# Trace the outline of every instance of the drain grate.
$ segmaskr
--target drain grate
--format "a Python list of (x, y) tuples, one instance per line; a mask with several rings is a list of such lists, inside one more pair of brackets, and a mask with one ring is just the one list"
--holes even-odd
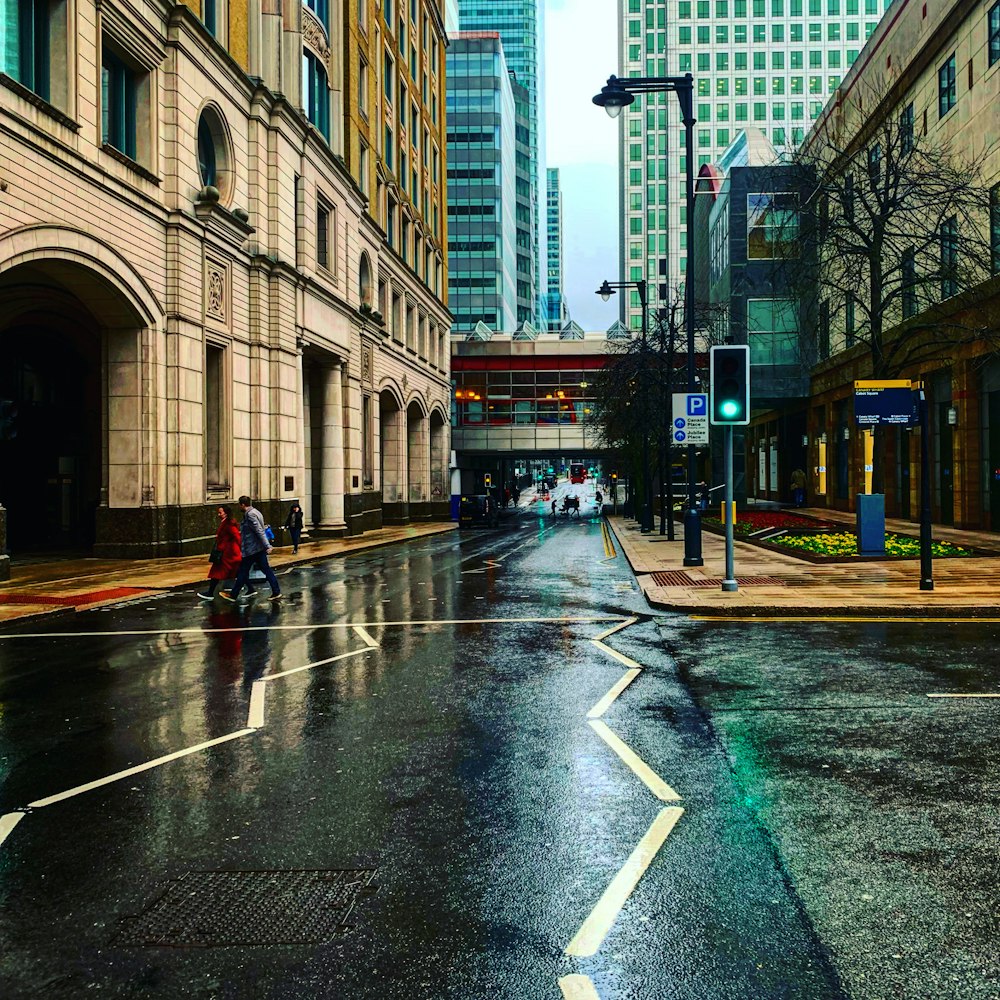
[[(723, 582), (721, 578), (694, 577), (683, 571), (659, 571), (651, 574), (653, 580), (656, 585), (666, 587), (710, 587), (719, 588)], [(780, 578), (764, 576), (737, 577), (737, 583), (742, 586), (786, 586), (786, 581)]]
[(368, 888), (376, 873), (375, 869), (310, 871), (195, 871), (172, 881), (165, 892), (138, 915), (125, 918), (113, 944), (125, 946), (202, 947), (321, 944), (329, 942), (347, 930), (347, 919), (362, 893), (373, 891)]

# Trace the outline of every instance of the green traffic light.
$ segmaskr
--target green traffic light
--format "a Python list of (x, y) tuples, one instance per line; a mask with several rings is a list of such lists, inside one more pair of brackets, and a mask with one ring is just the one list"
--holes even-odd
[(726, 400), (722, 402), (720, 409), (722, 417), (730, 419), (739, 415), (740, 411), (740, 407), (736, 400)]

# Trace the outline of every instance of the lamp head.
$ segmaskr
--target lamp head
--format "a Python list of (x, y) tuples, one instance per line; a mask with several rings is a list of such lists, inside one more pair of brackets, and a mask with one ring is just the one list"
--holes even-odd
[(607, 302), (611, 295), (615, 294), (608, 281), (605, 279), (601, 286), (597, 291), (596, 294), (600, 295), (603, 301)]
[(596, 105), (604, 107), (610, 117), (615, 118), (619, 116), (621, 110), (634, 102), (634, 95), (627, 91), (615, 75), (608, 78), (608, 84), (602, 88), (601, 92), (592, 99)]

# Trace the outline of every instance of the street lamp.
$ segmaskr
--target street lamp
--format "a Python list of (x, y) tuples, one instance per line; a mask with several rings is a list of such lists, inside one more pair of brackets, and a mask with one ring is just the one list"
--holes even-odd
[[(677, 94), (685, 129), (686, 169), (687, 260), (685, 284), (685, 323), (686, 327), (688, 391), (694, 392), (696, 379), (695, 358), (694, 278), (694, 154), (693, 129), (696, 122), (693, 112), (693, 75), (688, 73), (682, 76), (668, 77), (641, 77), (619, 78), (613, 75), (609, 77), (607, 83), (593, 99), (593, 103), (604, 108), (612, 119), (618, 117), (622, 109), (633, 103), (635, 93), (673, 92)], [(696, 495), (697, 464), (695, 445), (687, 444), (687, 459), (688, 500), (684, 516), (685, 566), (703, 566), (700, 517)], [(645, 325), (645, 307), (642, 319)]]
[[(649, 460), (649, 442), (648, 421), (646, 417), (646, 395), (643, 391), (641, 395), (643, 410), (641, 421), (642, 431), (641, 445), (642, 453), (643, 506), (640, 522), (641, 534), (651, 533), (653, 525)], [(647, 347), (647, 287), (645, 279), (632, 282), (608, 282), (606, 279), (596, 293), (606, 302), (615, 293), (615, 289), (636, 288), (641, 306), (643, 364), (645, 364)]]

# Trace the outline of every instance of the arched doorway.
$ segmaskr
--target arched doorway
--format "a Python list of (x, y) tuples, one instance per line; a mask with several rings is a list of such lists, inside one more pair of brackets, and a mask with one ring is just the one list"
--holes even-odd
[(7, 544), (15, 558), (37, 552), (86, 552), (100, 541), (100, 512), (111, 507), (140, 507), (142, 478), (138, 331), (147, 325), (113, 285), (84, 265), (64, 259), (40, 257), (5, 268), (0, 275), (0, 489), (0, 501), (7, 510)]
[(390, 389), (385, 389), (379, 394), (380, 484), (382, 496), (382, 519), (385, 524), (407, 523), (409, 517), (406, 486), (404, 412), (397, 396)]
[(448, 519), (450, 515), (450, 490), (448, 481), (449, 461), (449, 445), (448, 428), (441, 410), (436, 409), (431, 412), (429, 420), (430, 436), (430, 493), (431, 513), (434, 518)]
[(423, 410), (415, 399), (409, 405), (406, 412), (407, 436), (407, 456), (410, 514), (411, 519), (430, 518), (429, 497), (430, 460), (427, 432), (427, 419)]

